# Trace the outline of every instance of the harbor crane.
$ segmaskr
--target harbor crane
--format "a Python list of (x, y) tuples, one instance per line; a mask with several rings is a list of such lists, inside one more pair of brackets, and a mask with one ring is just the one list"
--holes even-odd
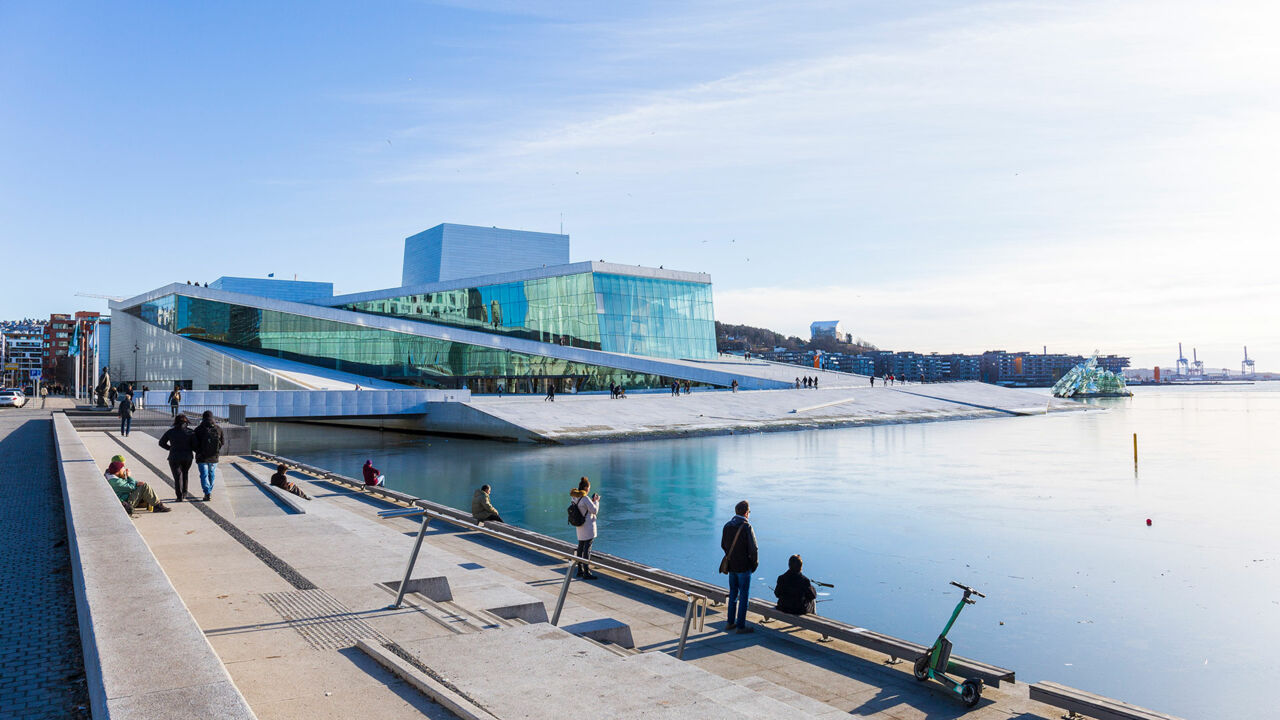
[(1241, 374), (1245, 377), (1253, 377), (1255, 373), (1255, 360), (1248, 358), (1247, 346), (1244, 346), (1244, 358), (1241, 367)]
[(1189, 365), (1188, 360), (1184, 357), (1181, 342), (1178, 345), (1178, 358), (1176, 362), (1176, 375), (1181, 376), (1185, 376), (1189, 375)]
[(1204, 362), (1198, 360), (1197, 349), (1193, 347), (1193, 360), (1191, 366), (1191, 375), (1195, 377), (1204, 377)]

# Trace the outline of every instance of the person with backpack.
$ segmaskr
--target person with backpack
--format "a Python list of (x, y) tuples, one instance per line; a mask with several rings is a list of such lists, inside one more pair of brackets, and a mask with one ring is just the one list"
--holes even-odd
[[(591, 546), (597, 535), (597, 517), (601, 498), (598, 493), (588, 496), (591, 487), (589, 479), (585, 476), (580, 479), (578, 487), (570, 492), (571, 502), (568, 509), (568, 523), (576, 528), (578, 543), (575, 555), (586, 561), (590, 559)], [(585, 563), (579, 563), (575, 576), (588, 580), (598, 578)]]
[(758, 567), (758, 547), (753, 529), (748, 520), (750, 512), (749, 504), (745, 499), (736, 504), (734, 517), (723, 526), (721, 546), (725, 554), (720, 564), (720, 573), (729, 575), (729, 585), (726, 632), (736, 629), (738, 633), (750, 633), (755, 631), (745, 625), (751, 575)]
[(207, 410), (202, 413), (201, 424), (194, 430), (195, 448), (195, 457), (199, 472), (201, 486), (204, 493), (203, 500), (210, 501), (215, 481), (215, 473), (220, 451), (223, 445), (223, 436), (219, 427), (215, 424), (212, 412)]
[(171, 408), (171, 414), (174, 418), (179, 414), (178, 409), (181, 401), (182, 393), (180, 387), (175, 386), (168, 396), (168, 402)]
[(179, 414), (174, 420), (172, 426), (162, 436), (159, 441), (159, 446), (168, 451), (168, 462), (174, 481), (177, 502), (183, 502), (188, 494), (189, 471), (193, 460), (195, 448), (195, 433), (188, 427), (189, 421), (185, 414)]

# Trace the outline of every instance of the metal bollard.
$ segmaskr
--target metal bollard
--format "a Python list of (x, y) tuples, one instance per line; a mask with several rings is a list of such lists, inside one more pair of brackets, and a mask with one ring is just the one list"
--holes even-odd
[(686, 609), (682, 630), (676, 655), (677, 659), (683, 659), (683, 655), (687, 641), (689, 631), (693, 618), (695, 607), (696, 598), (690, 595)]
[(571, 561), (566, 569), (565, 575), (553, 614), (550, 625), (557, 626), (572, 578), (572, 573), (578, 561)]
[(430, 517), (424, 510), (422, 524), (404, 574), (403, 578), (399, 587), (396, 599), (393, 607), (397, 609), (401, 607), (406, 590), (428, 527)]

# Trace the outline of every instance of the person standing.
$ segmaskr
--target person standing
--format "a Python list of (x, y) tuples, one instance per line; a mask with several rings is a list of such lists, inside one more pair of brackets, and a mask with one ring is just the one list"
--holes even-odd
[(720, 572), (729, 576), (729, 587), (726, 631), (735, 630), (739, 633), (750, 633), (754, 630), (745, 625), (751, 575), (758, 567), (758, 547), (753, 529), (748, 520), (750, 512), (749, 503), (745, 500), (736, 503), (734, 517), (723, 526), (721, 546), (725, 554), (721, 563)]
[(182, 393), (180, 388), (176, 384), (175, 386), (168, 396), (168, 402), (171, 408), (171, 415), (175, 417), (179, 414), (178, 409), (181, 401)]
[(201, 422), (194, 432), (195, 448), (195, 459), (198, 467), (204, 502), (210, 500), (215, 481), (215, 472), (223, 442), (223, 436), (221, 431), (214, 421), (212, 411), (203, 411)]
[(117, 411), (120, 418), (121, 425), (120, 433), (122, 437), (128, 437), (131, 427), (131, 422), (133, 411), (132, 395), (125, 395), (120, 398), (119, 406)]
[(503, 523), (504, 521), (496, 509), (491, 503), (490, 497), (491, 487), (487, 484), (480, 487), (473, 495), (471, 510), (472, 517), (479, 522), (489, 521)]
[(41, 406), (42, 410), (45, 406), (47, 401), (48, 391), (47, 387), (42, 385), (40, 389)]
[[(597, 535), (597, 517), (599, 510), (601, 497), (598, 493), (588, 496), (591, 486), (589, 479), (585, 476), (580, 479), (578, 488), (571, 491), (570, 495), (584, 519), (581, 525), (576, 526), (578, 543), (575, 555), (585, 560), (589, 562), (592, 544)], [(585, 563), (579, 563), (576, 574), (580, 578), (591, 580), (598, 578)]]
[(195, 446), (194, 432), (189, 428), (189, 421), (185, 414), (179, 414), (174, 418), (172, 426), (159, 438), (159, 446), (168, 451), (168, 462), (174, 481), (176, 502), (183, 502), (188, 495), (189, 471), (194, 458)]
[(543, 401), (549, 401), (554, 402), (556, 393), (555, 388), (553, 381), (549, 380), (547, 382), (547, 394)]
[(113, 386), (109, 388), (108, 393), (109, 409), (115, 409), (116, 403), (118, 396), (118, 391), (116, 387)]

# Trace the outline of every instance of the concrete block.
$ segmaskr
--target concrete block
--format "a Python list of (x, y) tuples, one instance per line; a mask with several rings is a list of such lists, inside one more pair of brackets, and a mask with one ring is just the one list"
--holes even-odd
[[(411, 578), (406, 585), (406, 593), (415, 593), (420, 594), (435, 602), (445, 602), (454, 600), (447, 577), (443, 576), (420, 578)], [(391, 590), (398, 593), (401, 585), (401, 580), (393, 580), (381, 583)]]
[(603, 642), (608, 642), (626, 648), (635, 648), (630, 626), (612, 618), (601, 618), (593, 620), (584, 621), (561, 627), (567, 632)]

